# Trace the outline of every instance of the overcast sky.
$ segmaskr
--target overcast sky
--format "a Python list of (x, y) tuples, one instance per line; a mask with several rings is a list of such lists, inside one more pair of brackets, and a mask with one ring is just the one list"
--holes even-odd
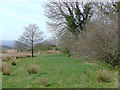
[(0, 3), (0, 29), (2, 33), (2, 37), (0, 34), (1, 37), (0, 38), (2, 40), (17, 40), (24, 31), (24, 26), (28, 26), (30, 24), (36, 24), (40, 29), (40, 30), (44, 31), (46, 36), (48, 37), (46, 38), (50, 38), (51, 34), (50, 33), (47, 29), (46, 24), (47, 19), (44, 14), (45, 14), (44, 11), (44, 7), (41, 5), (44, 5), (45, 2), (37, 1), (36, 3), (34, 0), (30, 1), (26, 0), (1, 0)]

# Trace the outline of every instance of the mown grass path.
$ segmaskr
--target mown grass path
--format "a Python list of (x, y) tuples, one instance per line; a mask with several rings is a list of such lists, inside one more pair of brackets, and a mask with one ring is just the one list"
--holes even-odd
[[(67, 55), (57, 54), (43, 54), (36, 57), (32, 58), (30, 58), (16, 59), (17, 63), (16, 67), (11, 65), (11, 69), (12, 71), (10, 76), (7, 76), (3, 75), (2, 87), (5, 88), (41, 88), (46, 87), (41, 84), (42, 80), (47, 80), (48, 87), (47, 85), (46, 88), (88, 88), (105, 88), (114, 87), (116, 81), (113, 79), (117, 77), (117, 76), (113, 70), (110, 71), (109, 69), (107, 70), (111, 73), (109, 74), (113, 74), (113, 77), (111, 77), (111, 81), (109, 82), (98, 82), (96, 78), (96, 71), (97, 71), (103, 67), (93, 66), (85, 63), (89, 61), (85, 61), (79, 60), (72, 58), (65, 56)], [(40, 67), (40, 69), (38, 73), (36, 74), (28, 74), (27, 69), (31, 64), (35, 65), (39, 65)], [(11, 61), (10, 60), (7, 62), (11, 64)]]

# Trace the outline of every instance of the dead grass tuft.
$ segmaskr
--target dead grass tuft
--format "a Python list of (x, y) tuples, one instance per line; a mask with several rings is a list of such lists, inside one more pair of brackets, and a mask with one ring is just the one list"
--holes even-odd
[(100, 71), (97, 71), (97, 75), (96, 73), (97, 77), (97, 80), (100, 82), (107, 82), (111, 80), (111, 74), (107, 72), (109, 71), (104, 70)]
[(47, 87), (48, 85), (48, 79), (42, 79), (41, 83), (42, 81), (42, 86)]
[(28, 72), (29, 74), (33, 74), (38, 73), (39, 69), (39, 66), (35, 65), (30, 65), (32, 66), (28, 67)]
[(10, 75), (10, 71), (11, 71), (9, 64), (5, 62), (2, 62), (2, 71), (3, 75)]
[(25, 53), (21, 53), (18, 52), (14, 53), (5, 53), (0, 56), (0, 59), (2, 59), (2, 61), (10, 60), (11, 59), (15, 59), (24, 58), (31, 57), (31, 54)]

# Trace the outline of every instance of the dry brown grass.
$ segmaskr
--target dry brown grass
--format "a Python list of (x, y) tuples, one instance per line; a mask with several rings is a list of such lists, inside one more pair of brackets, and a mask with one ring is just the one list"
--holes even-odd
[(2, 62), (2, 71), (3, 75), (10, 75), (10, 70), (11, 72), (10, 65), (6, 62)]
[(17, 51), (18, 50), (10, 49), (12, 50), (7, 50), (7, 53), (16, 53)]
[(112, 78), (110, 73), (107, 72), (109, 71), (103, 70), (101, 71), (97, 71), (97, 75), (96, 73), (97, 77), (97, 80), (100, 82), (107, 82), (111, 80), (111, 78)]
[(42, 79), (41, 84), (42, 82), (42, 86), (46, 87), (48, 84), (48, 79)]
[(59, 51), (55, 50), (49, 50), (47, 51), (48, 55), (50, 53), (61, 53)]
[(2, 62), (2, 70), (7, 67), (9, 67), (9, 64), (6, 62)]
[(39, 66), (35, 65), (30, 65), (32, 66), (28, 67), (28, 70), (27, 70), (29, 74), (33, 74), (38, 73), (39, 69)]
[(6, 60), (13, 59), (24, 58), (31, 57), (31, 54), (22, 52), (16, 52), (12, 53), (14, 52), (10, 52), (8, 53), (4, 53), (0, 56), (0, 60), (1, 58), (4, 62)]

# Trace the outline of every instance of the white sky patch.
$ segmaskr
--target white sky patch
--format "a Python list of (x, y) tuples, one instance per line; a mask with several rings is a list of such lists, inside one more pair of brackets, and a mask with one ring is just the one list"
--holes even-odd
[[(2, 18), (0, 16), (0, 40), (2, 40), (2, 29), (1, 20)], [(2, 11), (1, 7), (0, 9), (0, 13)], [(0, 43), (1, 43), (1, 42), (0, 41)]]
[[(52, 1), (59, 2), (61, 0), (1, 0), (1, 2), (27, 2), (25, 1), (32, 2), (45, 2)], [(78, 0), (80, 2), (116, 2), (120, 1), (120, 0)], [(77, 0), (63, 0), (66, 2), (70, 2), (77, 1)]]
[(2, 30), (2, 38), (0, 38), (2, 40), (17, 40), (24, 31), (24, 27), (29, 25), (30, 24), (36, 24), (40, 29), (40, 30), (44, 32), (46, 36), (46, 38), (50, 38), (51, 37), (51, 33), (48, 31), (47, 30), (46, 24), (47, 20), (47, 19), (44, 15), (44, 8), (42, 7), (43, 3), (44, 2), (35, 3), (37, 2), (29, 2), (26, 0), (22, 1), (24, 0), (17, 1), (17, 0), (15, 2), (11, 2), (9, 1), (13, 1), (15, 0), (11, 0), (7, 1), (7, 0), (2, 1), (4, 0), (0, 1), (0, 7), (1, 5), (0, 10), (1, 10), (0, 13), (0, 22), (1, 20), (0, 25), (1, 29), (0, 30)]
[(26, 22), (41, 23), (39, 21), (34, 19), (35, 18), (32, 18), (22, 15), (17, 11), (11, 10), (12, 9), (0, 8), (2, 9), (2, 13), (3, 13), (10, 16), (11, 17), (15, 19), (21, 18), (22, 19)]
[[(2, 31), (2, 34), (0, 38), (0, 39), (9, 40), (17, 39), (23, 32), (24, 30), (24, 26), (28, 26), (30, 24), (36, 24), (40, 29), (40, 30), (44, 31), (46, 36), (49, 38), (51, 37), (51, 33), (47, 30), (47, 26), (46, 23), (48, 19), (44, 16), (45, 12), (44, 14), (44, 8), (41, 6), (45, 3), (43, 2), (54, 1), (61, 1), (59, 0), (0, 0), (0, 35), (1, 33)], [(80, 2), (84, 2), (86, 1), (91, 2), (102, 2), (100, 1), (105, 2), (118, 1), (120, 0), (78, 0)], [(71, 2), (72, 1), (77, 1), (75, 0), (64, 0), (64, 1), (68, 2), (67, 1)]]

